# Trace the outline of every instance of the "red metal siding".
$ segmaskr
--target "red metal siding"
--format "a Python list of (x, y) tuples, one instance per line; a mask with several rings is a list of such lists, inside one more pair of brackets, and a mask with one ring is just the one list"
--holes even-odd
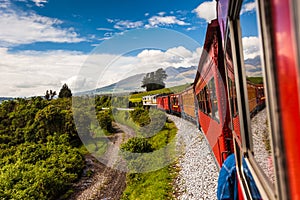
[(278, 78), (277, 76), (279, 90), (282, 131), (284, 135), (285, 150), (287, 163), (291, 195), (290, 197), (294, 199), (300, 199), (300, 192), (299, 188), (300, 184), (299, 172), (300, 166), (300, 138), (299, 134), (300, 126), (300, 115), (299, 98), (297, 70), (298, 69), (296, 47), (296, 40), (294, 34), (294, 29), (291, 18), (292, 14), (291, 10), (292, 6), (289, 0), (272, 0), (272, 7), (274, 28), (275, 48), (276, 63)]

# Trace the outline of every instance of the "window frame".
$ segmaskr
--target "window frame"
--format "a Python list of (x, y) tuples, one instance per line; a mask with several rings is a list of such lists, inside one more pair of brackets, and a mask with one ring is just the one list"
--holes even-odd
[[(250, 115), (247, 103), (242, 103), (247, 101), (247, 91), (246, 76), (244, 68), (242, 37), (240, 26), (240, 19), (239, 17), (243, 1), (242, 0), (233, 1), (229, 1), (229, 8), (227, 22), (228, 27), (226, 36), (230, 31), (230, 37), (233, 57), (234, 73), (236, 84), (236, 88), (238, 100), (238, 112), (240, 120), (242, 142), (234, 134), (234, 140), (237, 163), (241, 163), (244, 158), (248, 166), (258, 187), (263, 199), (287, 199), (286, 195), (288, 191), (287, 186), (287, 179), (286, 174), (279, 172), (284, 170), (285, 167), (282, 161), (284, 155), (278, 155), (279, 152), (274, 153), (274, 148), (272, 151), (276, 179), (274, 185), (271, 185), (268, 179), (267, 179), (257, 163), (253, 155), (253, 144), (250, 126)], [(268, 112), (268, 118), (270, 126), (271, 143), (273, 147), (283, 149), (282, 136), (280, 133), (280, 119), (277, 111), (278, 107), (276, 76), (274, 53), (272, 47), (273, 42), (271, 22), (270, 6), (268, 1), (258, 0), (256, 2), (257, 13), (260, 44), (261, 49), (263, 49), (262, 60), (263, 75), (265, 79), (264, 86), (266, 89), (265, 93)], [(246, 197), (251, 199), (250, 189), (246, 182), (246, 181), (241, 164), (237, 164), (237, 172), (242, 184), (243, 192)]]

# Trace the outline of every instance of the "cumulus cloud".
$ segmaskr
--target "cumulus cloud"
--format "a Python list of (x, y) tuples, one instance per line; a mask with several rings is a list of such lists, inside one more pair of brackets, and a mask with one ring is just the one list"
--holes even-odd
[(21, 44), (28, 44), (36, 42), (46, 42), (69, 43), (74, 43), (83, 41), (86, 39), (80, 37), (74, 30), (73, 28), (61, 28), (58, 26), (64, 23), (60, 20), (53, 18), (46, 17), (38, 15), (32, 12), (24, 12), (20, 10), (13, 10), (8, 8), (6, 9), (1, 9), (0, 12), (1, 19), (0, 22), (1, 31), (0, 32), (0, 46), (4, 47), (20, 45)]
[(148, 23), (150, 23), (145, 26), (146, 28), (155, 27), (163, 26), (174, 25), (178, 25), (183, 26), (190, 25), (190, 24), (185, 22), (185, 21), (177, 19), (175, 16), (163, 16), (159, 15), (161, 16), (151, 16), (153, 17), (149, 18)]
[(12, 53), (8, 52), (7, 48), (0, 48), (0, 71), (1, 69), (0, 81), (1, 87), (0, 92), (0, 96), (22, 96), (43, 95), (45, 91), (51, 89), (56, 91), (60, 89), (62, 84), (61, 83), (76, 75), (81, 65), (87, 56), (77, 52), (59, 51), (40, 52), (34, 51), (27, 51), (16, 53)]
[(244, 53), (244, 58), (245, 60), (250, 59), (252, 59), (260, 55), (260, 47), (259, 38), (255, 36), (249, 36), (251, 37), (246, 37), (242, 38), (242, 41)]
[(0, 92), (0, 96), (23, 96), (44, 95), (45, 91), (50, 89), (59, 91), (63, 83), (67, 83), (72, 90), (76, 92), (89, 90), (108, 85), (116, 82), (136, 74), (142, 73), (146, 73), (157, 70), (158, 68), (177, 67), (184, 67), (197, 66), (201, 53), (201, 47), (193, 51), (180, 46), (164, 50), (146, 49), (143, 50), (135, 56), (121, 56), (109, 54), (97, 54), (87, 55), (82, 53), (69, 51), (50, 51), (46, 52), (30, 51), (24, 51), (16, 53), (10, 53), (7, 48), (0, 48), (0, 71), (1, 69), (0, 81), (1, 87)]
[(196, 13), (199, 18), (204, 19), (208, 22), (209, 22), (214, 19), (216, 19), (216, 1), (207, 1), (200, 4), (195, 10), (194, 8), (193, 12)]
[(249, 2), (251, 3), (244, 4), (241, 10), (241, 14), (243, 14), (247, 12), (255, 11), (256, 9), (256, 3), (254, 2)]

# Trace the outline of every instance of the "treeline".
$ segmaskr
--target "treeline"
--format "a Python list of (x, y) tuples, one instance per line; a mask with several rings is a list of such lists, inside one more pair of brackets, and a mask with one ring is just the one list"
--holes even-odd
[(54, 99), (50, 101), (39, 97), (35, 97), (27, 100), (23, 99), (19, 99), (3, 102), (0, 106), (0, 199), (55, 199), (62, 198), (62, 194), (68, 195), (71, 184), (78, 179), (84, 167), (84, 158), (81, 151), (82, 144), (77, 134), (75, 125), (74, 125), (70, 98), (64, 98)]

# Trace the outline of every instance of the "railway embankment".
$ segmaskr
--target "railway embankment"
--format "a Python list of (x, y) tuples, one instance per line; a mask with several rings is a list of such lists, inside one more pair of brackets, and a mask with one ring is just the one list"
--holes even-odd
[(191, 200), (195, 199), (199, 200), (204, 199), (216, 199), (217, 183), (219, 170), (213, 157), (211, 153), (208, 145), (202, 133), (198, 130), (196, 126), (190, 122), (176, 116), (168, 115), (169, 119), (173, 121), (178, 129), (176, 140), (176, 147), (180, 154), (176, 166), (179, 170), (178, 174), (174, 181), (174, 185), (177, 199), (184, 200), (188, 199)]

